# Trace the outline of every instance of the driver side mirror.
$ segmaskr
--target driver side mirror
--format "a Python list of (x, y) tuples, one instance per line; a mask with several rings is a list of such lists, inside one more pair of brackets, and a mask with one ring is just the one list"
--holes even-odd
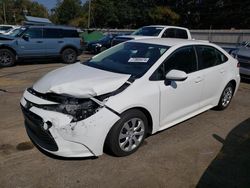
[(172, 69), (174, 70), (169, 71), (166, 75), (166, 77), (165, 75), (166, 80), (171, 81), (182, 81), (186, 80), (188, 76), (187, 73), (186, 73), (183, 71)]
[(25, 40), (28, 41), (30, 37), (29, 36), (28, 34), (25, 34), (21, 37)]

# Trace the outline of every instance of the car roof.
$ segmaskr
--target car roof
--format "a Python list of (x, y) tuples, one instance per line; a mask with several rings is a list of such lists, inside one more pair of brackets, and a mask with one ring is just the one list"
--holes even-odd
[(149, 38), (151, 39), (146, 38), (148, 39), (143, 39), (131, 40), (127, 42), (133, 42), (146, 43), (160, 45), (167, 46), (184, 45), (196, 45), (194, 44), (201, 45), (207, 45), (212, 44), (207, 41), (196, 40), (192, 39), (191, 40), (185, 39), (168, 38)]
[(176, 26), (166, 25), (149, 25), (147, 26), (142, 26), (145, 27), (158, 27), (171, 28), (176, 28), (188, 30), (186, 29), (188, 28)]

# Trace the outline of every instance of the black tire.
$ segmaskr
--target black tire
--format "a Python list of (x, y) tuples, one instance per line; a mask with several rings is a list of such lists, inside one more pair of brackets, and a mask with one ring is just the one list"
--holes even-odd
[[(148, 125), (147, 118), (144, 113), (139, 110), (134, 109), (132, 110), (126, 111), (126, 112), (122, 114), (120, 120), (112, 127), (107, 136), (105, 143), (105, 149), (110, 153), (116, 156), (120, 157), (129, 155), (135, 152), (140, 147), (144, 140), (148, 132)], [(126, 138), (120, 138), (124, 136), (125, 136), (126, 134)], [(134, 127), (132, 121), (135, 122)], [(130, 128), (129, 133), (127, 128)]]
[(229, 105), (233, 97), (235, 88), (233, 84), (232, 83), (228, 83), (222, 93), (218, 104), (216, 107), (217, 110), (222, 110), (226, 109)]
[(102, 52), (108, 49), (105, 47), (101, 47), (100, 52)]
[(14, 65), (16, 60), (15, 55), (11, 50), (7, 49), (0, 49), (0, 66), (5, 67), (9, 67)]
[(71, 64), (76, 62), (77, 58), (77, 54), (76, 50), (75, 50), (72, 48), (67, 48), (63, 50), (61, 54), (62, 59), (64, 63)]

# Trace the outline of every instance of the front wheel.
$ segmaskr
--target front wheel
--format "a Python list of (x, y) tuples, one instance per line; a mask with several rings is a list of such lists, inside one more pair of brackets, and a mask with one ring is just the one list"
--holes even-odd
[(71, 64), (76, 62), (77, 58), (77, 54), (75, 50), (71, 48), (67, 48), (63, 50), (62, 53), (62, 59), (64, 63)]
[(234, 87), (232, 83), (228, 83), (224, 90), (223, 91), (219, 102), (216, 108), (219, 110), (223, 110), (226, 109), (229, 105), (232, 99), (234, 92)]
[(15, 54), (11, 51), (7, 49), (0, 49), (0, 66), (5, 67), (9, 67), (14, 65), (15, 63)]
[(148, 125), (147, 118), (144, 113), (138, 110), (130, 110), (121, 115), (121, 119), (113, 126), (108, 134), (107, 138), (105, 142), (105, 148), (107, 149), (113, 154), (120, 157), (129, 155), (133, 153), (140, 147), (144, 140), (148, 130)]

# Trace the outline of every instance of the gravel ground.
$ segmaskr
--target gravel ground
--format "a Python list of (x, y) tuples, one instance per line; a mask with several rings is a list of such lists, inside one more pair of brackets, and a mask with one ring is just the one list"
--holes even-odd
[[(35, 148), (29, 140), (25, 131), (23, 122), (23, 118), (20, 110), (19, 101), (25, 88), (31, 86), (36, 80), (49, 71), (66, 65), (59, 62), (34, 61), (25, 64), (21, 63), (14, 67), (0, 69), (0, 156), (0, 187), (34, 187), (38, 188), (51, 187), (138, 187), (225, 187), (248, 187), (250, 183), (250, 90), (250, 83), (241, 83), (239, 90), (228, 109), (224, 111), (218, 111), (210, 110), (164, 131), (147, 138), (141, 148), (134, 154), (128, 157), (118, 158), (105, 154), (96, 159), (58, 159), (49, 157), (43, 154)], [(84, 55), (80, 57), (81, 60), (91, 57), (88, 55)]]

